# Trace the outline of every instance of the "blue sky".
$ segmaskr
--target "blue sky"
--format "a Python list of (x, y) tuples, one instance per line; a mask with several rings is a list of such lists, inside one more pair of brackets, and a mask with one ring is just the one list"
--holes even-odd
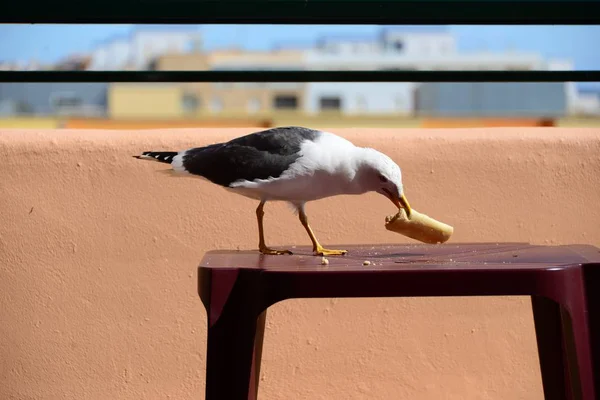
[[(504, 50), (509, 49), (540, 52), (544, 57), (561, 58), (568, 58), (574, 61), (576, 69), (600, 69), (600, 52), (597, 47), (600, 36), (600, 26), (569, 26), (548, 25), (544, 26), (448, 26), (455, 33), (458, 40), (459, 49), (463, 51), (488, 50)], [(96, 43), (113, 35), (129, 33), (134, 25), (65, 25), (25, 24), (23, 25), (0, 25), (0, 60), (27, 60), (33, 58), (43, 62), (54, 62), (74, 52), (85, 52), (91, 50)], [(233, 25), (205, 25), (194, 28), (203, 32), (205, 48), (210, 49), (235, 45), (250, 49), (267, 49), (280, 42), (289, 43), (310, 44), (323, 35), (329, 34), (357, 36), (365, 36), (374, 35), (380, 30), (380, 26), (330, 26)], [(593, 87), (600, 87), (600, 83), (595, 83)]]

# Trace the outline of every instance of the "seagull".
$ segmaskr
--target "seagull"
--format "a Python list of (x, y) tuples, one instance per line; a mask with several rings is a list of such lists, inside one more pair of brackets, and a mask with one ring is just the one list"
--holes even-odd
[(268, 255), (293, 254), (288, 250), (278, 250), (268, 247), (265, 242), (263, 222), (265, 203), (271, 201), (282, 201), (290, 203), (297, 212), (301, 223), (311, 240), (314, 255), (327, 256), (345, 255), (347, 250), (325, 249), (317, 239), (309, 223), (305, 210), (305, 203), (337, 195), (358, 195), (370, 192), (376, 192), (388, 198), (399, 209), (404, 209), (409, 217), (411, 208), (404, 194), (401, 169), (390, 157), (372, 148), (358, 147), (348, 140), (332, 133), (303, 127), (291, 126), (273, 128), (253, 133), (224, 142), (178, 151), (147, 151), (132, 157), (170, 164), (172, 173), (199, 177), (240, 195), (259, 201), (256, 211), (258, 227), (260, 253)]

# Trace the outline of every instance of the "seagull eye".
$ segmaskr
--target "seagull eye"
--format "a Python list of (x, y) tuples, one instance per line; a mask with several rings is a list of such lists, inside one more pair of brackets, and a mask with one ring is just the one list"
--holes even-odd
[(388, 180), (388, 179), (382, 175), (381, 174), (378, 176), (380, 181), (384, 183), (389, 181)]

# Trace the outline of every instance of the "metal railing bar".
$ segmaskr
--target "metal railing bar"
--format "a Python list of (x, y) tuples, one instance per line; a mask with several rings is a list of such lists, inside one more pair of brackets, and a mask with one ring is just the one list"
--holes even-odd
[(0, 23), (134, 23), (219, 24), (518, 24), (600, 24), (600, 2), (596, 0), (572, 1), (525, 0), (521, 1), (476, 0), (466, 1), (384, 0), (337, 1), (333, 0), (208, 0), (106, 0), (100, 1), (54, 0), (50, 2), (31, 3), (6, 1), (0, 5)]
[(336, 71), (332, 70), (322, 71), (233, 71), (226, 71), (0, 71), (0, 82), (600, 82), (600, 70), (573, 71), (412, 71)]

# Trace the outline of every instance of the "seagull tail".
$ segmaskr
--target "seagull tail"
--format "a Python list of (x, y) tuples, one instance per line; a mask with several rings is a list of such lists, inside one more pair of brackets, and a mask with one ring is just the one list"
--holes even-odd
[(178, 155), (178, 152), (157, 152), (147, 151), (139, 155), (132, 157), (139, 159), (145, 159), (170, 164), (172, 163), (174, 157)]

